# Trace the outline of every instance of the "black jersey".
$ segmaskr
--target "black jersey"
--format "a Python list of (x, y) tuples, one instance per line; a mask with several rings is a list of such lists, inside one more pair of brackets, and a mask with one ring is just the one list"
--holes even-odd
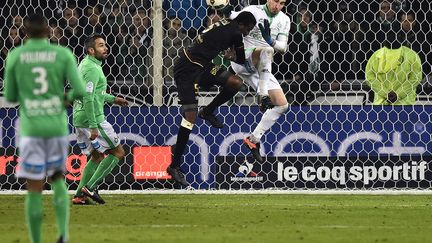
[(236, 52), (236, 63), (244, 64), (245, 60), (245, 55), (243, 42), (243, 38), (242, 34), (239, 29), (237, 21), (228, 21), (224, 19), (211, 25), (206, 29), (199, 34), (190, 47), (187, 48), (187, 54), (191, 61), (200, 63), (203, 66), (212, 61), (220, 52), (228, 49), (229, 48), (234, 48)]

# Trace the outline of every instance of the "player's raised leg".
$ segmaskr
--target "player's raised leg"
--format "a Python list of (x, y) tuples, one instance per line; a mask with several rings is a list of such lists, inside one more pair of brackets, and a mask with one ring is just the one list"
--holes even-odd
[(231, 99), (237, 94), (243, 82), (240, 77), (229, 72), (220, 69), (217, 73), (210, 72), (205, 81), (215, 85), (221, 86), (223, 87), (220, 93), (206, 106), (199, 111), (198, 116), (202, 119), (206, 120), (212, 126), (219, 129), (223, 127), (223, 123), (218, 120), (214, 113), (217, 108)]
[(273, 107), (265, 111), (260, 121), (250, 136), (249, 136), (244, 139), (244, 143), (250, 150), (255, 159), (260, 162), (264, 161), (260, 153), (260, 141), (262, 137), (288, 109), (288, 103), (282, 89), (273, 89), (268, 91), (269, 96), (271, 100)]
[[(237, 75), (241, 76), (244, 81), (250, 85), (257, 91), (259, 98), (259, 105), (261, 110), (266, 110), (261, 120), (250, 136), (244, 139), (244, 143), (250, 150), (255, 159), (261, 162), (264, 160), (259, 153), (260, 141), (261, 138), (288, 108), (288, 103), (278, 82), (274, 77), (271, 71), (271, 66), (275, 52), (285, 53), (287, 49), (288, 35), (290, 29), (291, 21), (287, 15), (281, 12), (286, 2), (285, 0), (267, 0), (266, 5), (251, 5), (244, 8), (241, 12), (246, 11), (251, 11), (259, 21), (248, 36), (244, 37), (247, 60), (253, 64), (245, 66), (252, 68), (248, 69), (244, 66), (238, 65), (232, 63), (232, 66)], [(230, 13), (230, 18), (237, 16), (237, 12)]]

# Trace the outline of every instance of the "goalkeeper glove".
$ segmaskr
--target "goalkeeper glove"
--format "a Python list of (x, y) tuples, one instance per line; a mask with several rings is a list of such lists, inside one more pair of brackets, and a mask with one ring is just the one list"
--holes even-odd
[(264, 21), (264, 24), (258, 24), (259, 28), (261, 32), (262, 36), (267, 43), (271, 46), (273, 46), (275, 41), (273, 39), (271, 36), (271, 33), (269, 21), (266, 18)]

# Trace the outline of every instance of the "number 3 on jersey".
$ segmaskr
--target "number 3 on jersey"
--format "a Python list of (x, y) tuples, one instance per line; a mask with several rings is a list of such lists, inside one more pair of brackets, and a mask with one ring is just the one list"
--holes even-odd
[(33, 94), (36, 95), (41, 95), (47, 92), (48, 90), (48, 81), (46, 80), (47, 74), (47, 72), (45, 68), (41, 67), (36, 67), (32, 68), (32, 73), (36, 73), (39, 75), (33, 80), (37, 83), (40, 84), (40, 87), (35, 89), (33, 89)]

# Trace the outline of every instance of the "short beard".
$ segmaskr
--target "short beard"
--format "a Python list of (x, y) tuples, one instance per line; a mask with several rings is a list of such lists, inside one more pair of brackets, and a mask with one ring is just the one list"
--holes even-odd
[(96, 56), (95, 54), (95, 58), (100, 61), (104, 61), (106, 59), (103, 55), (102, 53), (100, 56)]

